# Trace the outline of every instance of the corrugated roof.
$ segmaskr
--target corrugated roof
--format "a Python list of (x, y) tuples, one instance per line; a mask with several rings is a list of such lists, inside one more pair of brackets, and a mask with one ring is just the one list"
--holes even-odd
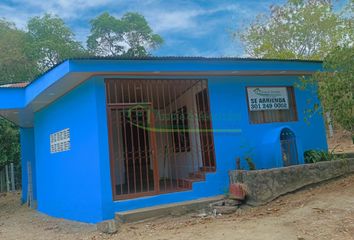
[(250, 61), (286, 61), (307, 62), (321, 62), (323, 61), (315, 60), (293, 59), (280, 59), (262, 58), (240, 57), (213, 57), (191, 56), (151, 56), (131, 57), (117, 56), (113, 57), (107, 56), (109, 57), (101, 57), (93, 56), (93, 57), (71, 58), (65, 60), (213, 60), (211, 61), (220, 60), (224, 61), (226, 60), (233, 61), (237, 60)]
[(20, 82), (16, 83), (12, 83), (0, 85), (0, 88), (25, 88), (28, 84), (29, 86), (30, 82)]

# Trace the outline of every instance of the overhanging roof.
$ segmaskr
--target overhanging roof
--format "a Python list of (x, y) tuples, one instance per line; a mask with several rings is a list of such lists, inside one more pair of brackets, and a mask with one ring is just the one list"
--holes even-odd
[(66, 60), (49, 70), (27, 85), (23, 84), (9, 85), (5, 87), (0, 87), (0, 114), (11, 121), (23, 127), (31, 127), (33, 123), (33, 113), (44, 107), (92, 76), (118, 76), (122, 77), (126, 76), (149, 77), (169, 77), (178, 76), (189, 77), (232, 76), (260, 76), (309, 75), (319, 70), (322, 70), (322, 62), (318, 61), (294, 60), (268, 59), (236, 58), (215, 58), (193, 57), (143, 57), (141, 58), (88, 58), (70, 59)]

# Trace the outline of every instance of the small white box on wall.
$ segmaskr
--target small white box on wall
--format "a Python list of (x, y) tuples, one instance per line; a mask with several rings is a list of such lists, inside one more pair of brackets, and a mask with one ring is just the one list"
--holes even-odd
[(60, 131), (50, 134), (50, 151), (52, 154), (62, 152), (71, 150), (70, 149), (70, 130), (71, 129), (67, 128)]

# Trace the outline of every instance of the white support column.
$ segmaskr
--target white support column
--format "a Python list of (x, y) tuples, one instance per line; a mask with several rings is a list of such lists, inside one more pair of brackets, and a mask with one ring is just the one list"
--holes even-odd
[(3, 190), (4, 186), (3, 175), (4, 171), (2, 170), (0, 170), (0, 194)]
[(32, 172), (31, 163), (29, 160), (27, 163), (28, 178), (27, 195), (27, 205), (31, 208), (33, 208), (33, 193), (32, 176)]
[(329, 137), (331, 137), (331, 139), (334, 135), (332, 122), (329, 110), (327, 113), (326, 111), (326, 117), (328, 125), (329, 133)]
[(15, 191), (16, 190), (15, 187), (15, 176), (14, 167), (14, 163), (10, 163), (10, 173), (11, 181), (10, 179), (11, 183), (11, 191)]
[(10, 185), (9, 172), (9, 168), (7, 164), (5, 167), (6, 182), (6, 186), (7, 192), (10, 192)]

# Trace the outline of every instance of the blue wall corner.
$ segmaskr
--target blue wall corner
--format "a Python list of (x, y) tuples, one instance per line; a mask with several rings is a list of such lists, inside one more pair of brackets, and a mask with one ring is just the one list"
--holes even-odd
[[(102, 213), (102, 186), (100, 168), (100, 156), (98, 127), (97, 122), (95, 80), (89, 80), (62, 97), (52, 104), (41, 110), (35, 113), (35, 125), (37, 186), (38, 210), (52, 216), (93, 223), (103, 220)], [(70, 128), (71, 147), (69, 151), (50, 154), (50, 143), (49, 138), (51, 134), (67, 128)]]
[(30, 162), (30, 164), (32, 172), (33, 196), (33, 200), (37, 199), (36, 177), (36, 173), (35, 152), (35, 148), (34, 129), (32, 128), (20, 128), (20, 133), (21, 155), (22, 177), (22, 195), (21, 200), (23, 204), (27, 201), (28, 183), (28, 162)]
[(113, 202), (112, 188), (110, 170), (109, 142), (108, 131), (108, 124), (106, 106), (106, 99), (105, 86), (103, 78), (97, 78), (99, 77), (93, 79), (95, 86), (97, 119), (98, 129), (98, 140), (100, 168), (101, 197), (102, 199), (102, 219), (111, 219), (114, 217)]

